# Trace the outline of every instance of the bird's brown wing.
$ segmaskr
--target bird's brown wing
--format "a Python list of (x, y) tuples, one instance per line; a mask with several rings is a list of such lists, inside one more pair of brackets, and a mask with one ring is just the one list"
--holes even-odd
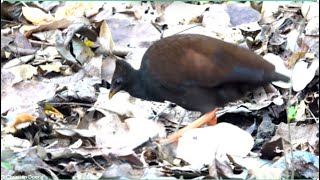
[(190, 86), (213, 87), (226, 83), (262, 83), (266, 81), (270, 81), (270, 77), (274, 70), (274, 66), (264, 60), (259, 56), (250, 51), (222, 41), (202, 36), (197, 36), (190, 38), (184, 36), (183, 38), (173, 38), (165, 43), (157, 43), (150, 47), (143, 60), (142, 67), (148, 69), (150, 74), (164, 86), (170, 88), (177, 88), (183, 86)]

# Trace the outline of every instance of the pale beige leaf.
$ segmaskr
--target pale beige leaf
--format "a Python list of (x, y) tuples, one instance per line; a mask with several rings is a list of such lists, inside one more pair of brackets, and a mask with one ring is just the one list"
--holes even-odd
[(29, 7), (22, 7), (22, 13), (27, 20), (31, 22), (35, 25), (38, 25), (46, 23), (51, 22), (54, 20), (54, 17), (48, 14), (37, 8)]
[(110, 29), (107, 24), (106, 21), (103, 21), (100, 28), (99, 40), (102, 46), (107, 52), (111, 53), (114, 46), (115, 45), (113, 39), (112, 40), (112, 35)]
[(62, 65), (60, 62), (56, 62), (58, 63), (50, 64), (40, 65), (40, 67), (42, 70), (48, 72), (46, 73), (51, 72), (60, 72), (60, 69)]
[(84, 14), (92, 14), (92, 12), (98, 12), (99, 9), (103, 6), (104, 2), (65, 2), (65, 5), (57, 10), (55, 14), (55, 17), (60, 18), (65, 18), (72, 19), (80, 17), (83, 17)]
[(27, 80), (32, 78), (33, 76), (37, 74), (37, 68), (31, 65), (27, 64), (23, 64), (23, 65), (13, 67), (9, 69), (8, 69), (15, 77), (13, 81), (15, 83), (19, 82), (23, 80)]

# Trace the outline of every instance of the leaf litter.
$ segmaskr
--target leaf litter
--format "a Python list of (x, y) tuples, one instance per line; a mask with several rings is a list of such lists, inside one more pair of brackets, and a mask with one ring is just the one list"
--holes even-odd
[[(319, 8), (317, 2), (199, 2), (53, 2), (3, 2), (6, 11), (3, 17), (6, 21), (2, 27), (1, 40), (1, 115), (1, 146), (1, 173), (7, 175), (30, 175), (38, 177), (77, 179), (118, 178), (168, 179), (183, 178), (236, 178), (277, 179), (290, 177), (292, 167), (295, 167), (294, 177), (315, 179), (319, 178), (319, 36)], [(125, 59), (135, 68), (139, 68), (140, 62), (145, 51), (155, 40), (178, 33), (194, 33), (207, 35), (251, 49), (275, 65), (277, 71), (293, 78), (291, 83), (274, 82), (268, 86), (259, 88), (243, 99), (228, 104), (217, 112), (220, 122), (217, 126), (199, 128), (188, 131), (177, 142), (169, 144), (159, 144), (159, 140), (196, 119), (201, 114), (185, 110), (171, 102), (161, 103), (149, 102), (134, 98), (125, 93), (119, 93), (111, 100), (107, 100), (108, 90), (116, 59)]]

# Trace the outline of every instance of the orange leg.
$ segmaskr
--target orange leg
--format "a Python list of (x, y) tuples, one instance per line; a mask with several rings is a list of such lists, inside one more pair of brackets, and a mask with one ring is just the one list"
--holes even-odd
[(165, 139), (161, 139), (160, 142), (162, 144), (167, 144), (175, 142), (182, 136), (182, 134), (191, 129), (198, 128), (205, 124), (212, 126), (217, 124), (216, 112), (218, 111), (218, 108), (215, 108), (214, 110), (210, 112), (205, 114), (198, 119), (191, 123), (187, 126), (170, 135), (166, 138)]

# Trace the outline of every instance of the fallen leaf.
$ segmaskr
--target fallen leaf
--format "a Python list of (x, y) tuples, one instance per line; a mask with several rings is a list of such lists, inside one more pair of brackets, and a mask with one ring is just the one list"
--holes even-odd
[[(38, 32), (51, 30), (64, 29), (68, 27), (69, 25), (73, 23), (73, 21), (64, 19), (59, 19), (61, 20), (56, 20), (52, 22), (49, 22), (45, 24), (43, 24), (36, 26), (30, 26), (29, 25), (28, 30), (24, 31), (24, 35), (28, 38), (34, 33)], [(21, 26), (23, 27), (19, 29), (21, 29), (25, 26)]]
[(103, 21), (100, 28), (99, 40), (101, 45), (108, 54), (111, 54), (112, 52), (112, 50), (115, 45), (115, 43), (113, 41), (112, 35), (109, 27), (108, 26), (106, 21)]
[(254, 141), (250, 134), (243, 130), (238, 127), (228, 123), (219, 123), (218, 125), (202, 128), (192, 129), (184, 133), (179, 140), (177, 150), (177, 157), (181, 158), (190, 163), (194, 168), (199, 169), (205, 164), (210, 164), (214, 160), (216, 155), (226, 154), (243, 157), (247, 155), (250, 151), (253, 146)]
[(22, 13), (27, 20), (31, 22), (35, 25), (40, 25), (46, 23), (48, 23), (54, 21), (55, 18), (52, 16), (44, 12), (38, 8), (30, 7), (22, 7)]
[[(302, 161), (302, 163), (310, 167), (311, 166), (316, 167), (311, 169), (312, 174), (306, 171), (306, 168), (302, 166), (295, 166), (295, 171), (299, 173), (309, 173), (308, 176), (311, 175), (310, 177), (303, 177), (306, 178), (317, 178), (319, 173), (319, 158), (313, 154), (309, 152), (301, 151), (294, 151), (291, 155), (291, 153), (288, 153), (286, 156), (282, 157), (279, 159), (270, 167), (275, 168), (276, 168), (282, 172), (282, 173), (288, 169), (288, 166), (291, 167), (293, 162), (294, 164), (299, 163), (297, 162)], [(293, 155), (293, 159), (292, 157)]]
[(26, 55), (28, 56), (24, 56), (12, 59), (1, 68), (6, 69), (7, 69), (11, 68), (15, 66), (20, 66), (18, 65), (24, 64), (28, 62), (33, 59), (34, 59), (35, 55)]
[[(197, 5), (189, 4), (184, 2), (180, 2), (176, 1), (178, 2), (174, 2), (171, 4), (165, 9), (163, 19), (166, 24), (171, 25), (183, 24), (183, 25), (199, 22), (199, 18), (205, 11), (208, 6), (209, 8), (209, 4), (201, 5)], [(187, 12), (189, 13), (184, 13)]]
[(46, 73), (53, 72), (60, 72), (60, 69), (62, 65), (60, 62), (58, 62), (53, 64), (49, 64), (41, 65), (39, 66), (41, 70), (45, 71)]
[(56, 35), (59, 30), (57, 29), (53, 29), (55, 30), (51, 30), (39, 32), (32, 33), (32, 36), (35, 37), (40, 40), (43, 41), (53, 44), (55, 44), (55, 39)]
[[(269, 53), (262, 57), (275, 66), (275, 71), (279, 73), (288, 76), (286, 77), (291, 77), (292, 73), (292, 71), (288, 69), (285, 65), (283, 60), (278, 56), (274, 54), (270, 53)], [(291, 83), (281, 82), (283, 81), (278, 81), (276, 82), (272, 82), (272, 84), (279, 87), (284, 88), (286, 89), (291, 87)]]
[(62, 128), (56, 128), (55, 131), (60, 134), (68, 137), (72, 137), (77, 135), (81, 137), (83, 137), (90, 138), (95, 137), (95, 133), (92, 132), (92, 131), (85, 129), (78, 129)]
[[(36, 112), (36, 108), (38, 108), (37, 102), (45, 99), (49, 99), (53, 97), (55, 94), (56, 88), (57, 88), (55, 84), (51, 83), (40, 82), (30, 81), (24, 81), (17, 83), (12, 86), (6, 87), (5, 91), (1, 93), (1, 113), (3, 113), (9, 110), (8, 115), (11, 114), (16, 114), (23, 113), (27, 112), (31, 114), (31, 113)], [(3, 78), (3, 73), (2, 76)]]
[(319, 36), (319, 17), (315, 17), (311, 19), (306, 26), (305, 29), (306, 32), (305, 33), (306, 35), (315, 36)]
[(281, 179), (282, 177), (282, 171), (277, 168), (265, 167), (263, 167), (259, 168), (257, 167), (249, 170), (249, 174), (250, 174), (256, 179), (262, 179), (260, 180), (269, 179)]
[(36, 118), (28, 114), (24, 113), (25, 114), (20, 114), (13, 120), (15, 121), (10, 122), (6, 128), (5, 132), (6, 131), (7, 133), (11, 132), (9, 133), (15, 133), (17, 129), (16, 129), (18, 125), (25, 123), (31, 123), (36, 121)]
[(234, 4), (229, 4), (228, 3), (226, 12), (227, 11), (230, 17), (230, 22), (233, 26), (237, 26), (254, 22), (258, 22), (261, 18), (261, 17), (260, 13), (249, 6), (241, 3), (232, 3)]
[(301, 100), (298, 106), (296, 115), (295, 120), (298, 121), (304, 121), (306, 118), (306, 109), (307, 107), (304, 100)]
[(311, 19), (315, 17), (319, 17), (319, 2), (304, 2), (301, 8), (302, 15), (308, 20), (310, 21)]
[[(310, 66), (309, 67), (309, 63), (301, 60), (296, 63), (293, 69), (292, 76), (292, 84), (293, 90), (297, 92), (302, 90), (311, 82), (314, 77), (316, 72), (319, 67), (319, 62), (318, 60), (314, 60), (312, 61)], [(302, 75), (304, 76), (301, 76)]]
[(60, 18), (68, 18), (72, 19), (76, 18), (81, 17), (85, 14), (90, 14), (90, 12), (94, 11), (98, 12), (98, 11), (102, 6), (105, 3), (103, 2), (67, 2), (61, 7), (59, 7), (55, 13), (55, 17)]
[(290, 124), (291, 128), (290, 126), (291, 132), (290, 130), (291, 138), (290, 140), (289, 137), (288, 125), (284, 123), (280, 123), (276, 131), (275, 136), (270, 140), (272, 141), (276, 140), (280, 138), (281, 138), (288, 142), (291, 142), (294, 147), (298, 146), (298, 145), (307, 143), (314, 147), (316, 147), (318, 142), (318, 138), (317, 134), (319, 133), (318, 125), (316, 124), (310, 124), (302, 126), (297, 126), (293, 124)]
[(23, 65), (16, 66), (8, 69), (8, 71), (15, 75), (15, 79), (12, 81), (15, 83), (17, 83), (24, 80), (28, 80), (32, 78), (33, 76), (38, 74), (37, 69), (38, 68), (28, 64), (23, 64)]
[(203, 18), (202, 23), (204, 27), (209, 29), (215, 32), (220, 32), (227, 27), (231, 25), (230, 23), (230, 19), (229, 15), (226, 11), (226, 10), (225, 6), (218, 4), (212, 4), (209, 8), (209, 10), (204, 12), (203, 14)]
[(51, 105), (50, 104), (45, 102), (44, 104), (44, 108), (43, 106), (45, 114), (51, 117), (51, 116), (55, 116), (53, 117), (58, 118), (63, 119), (64, 117), (64, 115)]
[(2, 137), (1, 140), (1, 145), (4, 149), (7, 148), (8, 148), (14, 151), (24, 149), (30, 148), (33, 145), (28, 140), (15, 137), (11, 134), (7, 134)]

